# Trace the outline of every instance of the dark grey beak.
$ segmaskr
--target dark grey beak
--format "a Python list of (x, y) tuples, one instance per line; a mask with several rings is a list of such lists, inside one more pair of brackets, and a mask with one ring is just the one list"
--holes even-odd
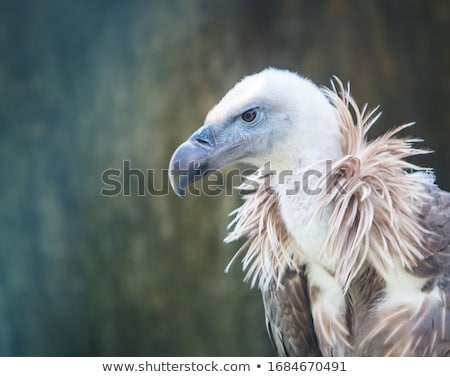
[(214, 135), (210, 126), (203, 126), (190, 137), (187, 141), (180, 145), (174, 153), (170, 161), (169, 168), (169, 179), (174, 192), (182, 199), (185, 194), (185, 188), (190, 184), (204, 177), (209, 172), (218, 167), (210, 166), (210, 161), (211, 157), (214, 153), (216, 145), (216, 141)]

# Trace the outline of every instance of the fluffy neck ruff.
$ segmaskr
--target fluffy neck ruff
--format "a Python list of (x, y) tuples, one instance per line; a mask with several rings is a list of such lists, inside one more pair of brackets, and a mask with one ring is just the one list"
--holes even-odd
[[(422, 140), (395, 137), (399, 132), (412, 124), (400, 126), (372, 141), (367, 141), (367, 133), (379, 116), (377, 109), (367, 112), (367, 105), (360, 110), (351, 96), (349, 88), (345, 89), (340, 81), (336, 79), (331, 89), (324, 89), (324, 93), (335, 107), (341, 131), (341, 148), (345, 156), (333, 162), (331, 170), (317, 183), (321, 193), (311, 201), (314, 211), (313, 221), (322, 215), (327, 208), (329, 213), (327, 236), (319, 260), (335, 278), (345, 293), (364, 264), (369, 263), (384, 277), (403, 269), (410, 270), (425, 257), (421, 242), (424, 230), (420, 224), (420, 204), (425, 196), (424, 185), (432, 183), (432, 179), (423, 169), (404, 160), (408, 157), (429, 152), (414, 148), (411, 144)], [(291, 268), (302, 259), (302, 254), (295, 245), (280, 214), (278, 198), (271, 185), (271, 176), (262, 176), (262, 169), (246, 178), (247, 182), (238, 187), (246, 192), (243, 205), (231, 213), (236, 216), (229, 226), (232, 230), (224, 241), (230, 242), (245, 236), (247, 240), (232, 259), (227, 269), (235, 259), (243, 254), (243, 268), (247, 271), (245, 279), (264, 290), (272, 280), (279, 282), (286, 268)], [(418, 171), (423, 173), (407, 174), (407, 171)]]

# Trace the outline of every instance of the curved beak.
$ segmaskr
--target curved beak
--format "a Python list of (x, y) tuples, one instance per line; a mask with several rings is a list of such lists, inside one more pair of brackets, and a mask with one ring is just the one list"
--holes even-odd
[(170, 183), (175, 193), (182, 199), (185, 195), (185, 188), (190, 184), (204, 177), (207, 173), (219, 168), (221, 166), (211, 166), (211, 160), (215, 153), (216, 145), (216, 141), (213, 133), (211, 127), (207, 125), (202, 127), (197, 131), (185, 142), (178, 147), (172, 156), (169, 165), (169, 177)]

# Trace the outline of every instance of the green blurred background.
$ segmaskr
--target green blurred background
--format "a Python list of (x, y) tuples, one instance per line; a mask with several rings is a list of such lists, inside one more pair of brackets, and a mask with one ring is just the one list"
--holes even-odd
[(108, 168), (122, 169), (123, 160), (130, 160), (133, 168), (156, 169), (155, 185), (167, 185), (167, 178), (160, 175), (176, 146), (201, 125), (206, 112), (240, 77), (273, 65), (298, 71), (325, 86), (332, 74), (351, 81), (354, 95), (362, 103), (381, 104), (384, 113), (374, 134), (406, 121), (418, 121), (410, 133), (426, 138), (424, 145), (436, 151), (433, 156), (422, 157), (420, 163), (435, 168), (440, 186), (449, 190), (450, 138), (450, 4), (449, 0), (316, 1), (87, 1), (42, 0), (38, 1), (0, 1), (0, 154), (1, 158), (0, 227), (0, 355), (179, 356), (265, 356), (273, 353), (265, 332), (260, 293), (243, 282), (238, 262), (227, 275), (223, 269), (239, 245), (224, 245), (228, 212), (239, 204), (239, 196), (189, 197), (181, 201), (172, 193), (165, 196), (137, 195), (136, 179), (132, 181), (131, 196), (101, 197), (101, 173)]

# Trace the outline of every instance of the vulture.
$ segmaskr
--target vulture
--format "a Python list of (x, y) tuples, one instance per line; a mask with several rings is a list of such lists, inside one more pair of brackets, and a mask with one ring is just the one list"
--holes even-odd
[(257, 169), (245, 177), (240, 187), (244, 201), (234, 212), (225, 243), (244, 238), (243, 245), (232, 259), (240, 258), (248, 280), (261, 291), (268, 334), (277, 353), (283, 356), (450, 356), (450, 194), (437, 187), (432, 171), (412, 163), (409, 157), (430, 152), (414, 146), (422, 139), (399, 136), (400, 132), (413, 123), (401, 125), (370, 141), (367, 134), (380, 115), (377, 107), (369, 111), (367, 105), (360, 107), (351, 96), (350, 87), (334, 77), (329, 88), (318, 87), (308, 79), (291, 71), (268, 68), (260, 72), (243, 78), (207, 114), (204, 124), (174, 152), (169, 165), (169, 180), (176, 194), (182, 198), (188, 185), (227, 164), (239, 161), (253, 165)]

